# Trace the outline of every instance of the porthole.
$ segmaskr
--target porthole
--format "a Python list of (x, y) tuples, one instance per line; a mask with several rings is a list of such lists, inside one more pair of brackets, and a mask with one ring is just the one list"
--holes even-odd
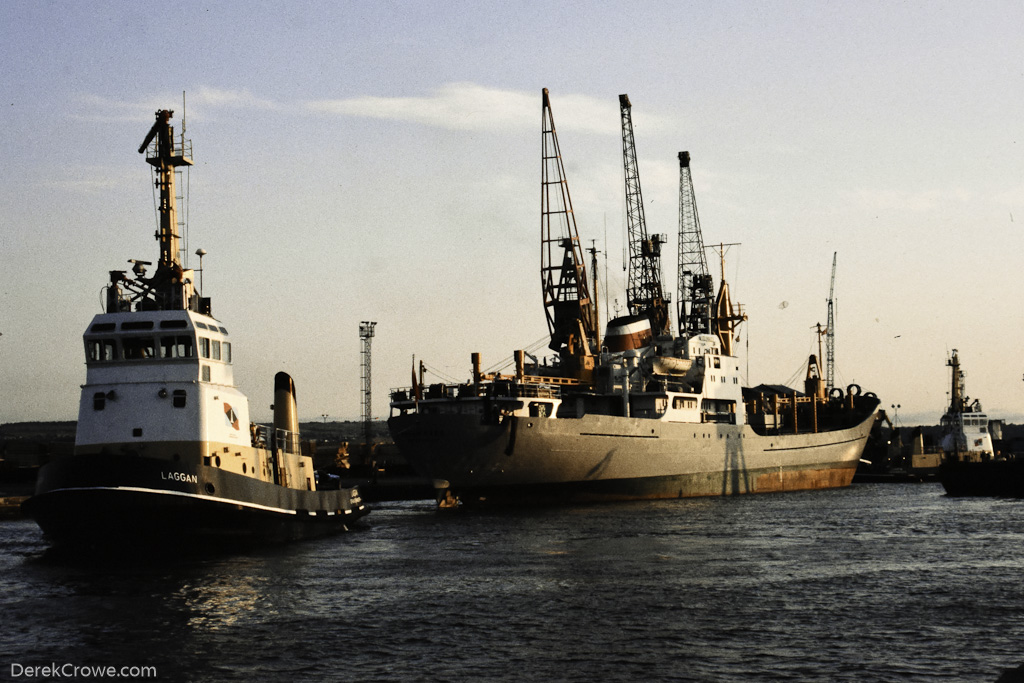
[(206, 492), (211, 495), (215, 493), (215, 488), (213, 484), (208, 482), (207, 484), (206, 482), (205, 488)]
[(221, 465), (221, 459), (219, 455), (215, 457), (215, 466), (220, 467)]

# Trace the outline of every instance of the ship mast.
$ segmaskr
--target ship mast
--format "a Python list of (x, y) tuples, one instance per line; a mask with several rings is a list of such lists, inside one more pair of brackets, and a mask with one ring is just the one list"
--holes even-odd
[(594, 361), (591, 349), (596, 347), (598, 320), (596, 306), (589, 292), (583, 253), (579, 238), (551, 109), (548, 90), (544, 88), (542, 94), (542, 168), (541, 191), (541, 273), (544, 304), (551, 339), (549, 347), (558, 352), (564, 364), (582, 379), (593, 369)]
[(951, 367), (951, 400), (948, 413), (961, 413), (965, 412), (965, 402), (966, 404), (964, 374), (960, 367), (957, 349), (953, 349), (951, 359), (947, 360), (947, 366)]
[(156, 121), (138, 151), (143, 154), (149, 148), (146, 160), (156, 169), (157, 176), (156, 185), (160, 189), (159, 206), (160, 225), (156, 237), (160, 244), (160, 259), (157, 271), (182, 267), (179, 256), (180, 248), (180, 236), (177, 232), (178, 221), (177, 214), (175, 180), (175, 168), (179, 166), (190, 166), (193, 162), (184, 155), (184, 150), (175, 151), (173, 135), (173, 129), (169, 123), (174, 111), (162, 110), (156, 113)]
[(680, 163), (678, 277), (677, 289), (679, 335), (684, 338), (710, 333), (710, 321), (711, 303), (714, 298), (713, 280), (708, 267), (690, 171), (690, 154), (686, 150), (678, 153)]
[(658, 335), (667, 333), (669, 325), (669, 314), (668, 303), (662, 289), (660, 267), (660, 255), (663, 239), (661, 235), (648, 236), (639, 177), (631, 115), (631, 104), (627, 94), (621, 94), (619, 98), (622, 127), (622, 141), (625, 175), (625, 187), (629, 252), (629, 266), (627, 290), (627, 304), (631, 315), (649, 317), (653, 334)]
[(733, 246), (738, 246), (738, 243), (720, 243), (717, 249), (720, 256), (720, 266), (721, 270), (719, 291), (715, 299), (711, 322), (713, 334), (716, 334), (719, 338), (723, 355), (733, 356), (733, 348), (734, 332), (739, 324), (747, 320), (747, 316), (742, 311), (742, 305), (734, 305), (731, 299), (730, 289), (725, 277), (725, 255), (726, 247)]
[(132, 259), (134, 279), (126, 275), (125, 271), (110, 271), (110, 281), (106, 294), (106, 309), (108, 313), (149, 310), (175, 310), (188, 309), (210, 314), (210, 302), (196, 293), (193, 271), (184, 269), (180, 256), (181, 237), (178, 233), (179, 226), (175, 178), (177, 166), (192, 166), (190, 142), (182, 139), (179, 148), (175, 150), (173, 129), (169, 124), (173, 112), (169, 110), (156, 111), (156, 120), (137, 152), (146, 154), (146, 161), (153, 166), (156, 178), (155, 185), (159, 190), (158, 208), (159, 226), (155, 236), (160, 245), (160, 256), (156, 273), (150, 278), (145, 278), (146, 268), (151, 262)]

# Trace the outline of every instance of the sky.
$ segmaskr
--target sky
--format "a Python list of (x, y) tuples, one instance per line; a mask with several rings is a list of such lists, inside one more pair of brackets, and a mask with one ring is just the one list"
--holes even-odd
[(936, 424), (948, 402), (950, 352), (959, 350), (969, 396), (979, 398), (991, 417), (1024, 422), (1020, 256), (1024, 219), (1024, 5), (1018, 2), (452, 2), (60, 2), (5, 0), (0, 8), (0, 422), (75, 419), (85, 368), (81, 335), (100, 305), (109, 270), (128, 269), (127, 259), (158, 260), (150, 169), (137, 152), (159, 109), (173, 109), (178, 131), (183, 104), (195, 163), (186, 178), (189, 253), (205, 248), (203, 290), (233, 339), (236, 378), (258, 420), (270, 419), (274, 373), (284, 369), (295, 378), (301, 419), (359, 419), (362, 405), (360, 321), (377, 322), (372, 345), (373, 417), (387, 419), (389, 389), (409, 385), (414, 357), (428, 366), (427, 381), (465, 381), (473, 351), (492, 369), (547, 336), (539, 278), (541, 91), (548, 88), (580, 237), (603, 252), (600, 274), (611, 292), (600, 317), (623, 305), (624, 190), (618, 94), (629, 94), (648, 232), (668, 235), (662, 280), (674, 292), (679, 189), (678, 151), (688, 150), (705, 244), (729, 243), (724, 274), (748, 318), (738, 344), (748, 382), (801, 384), (809, 354), (818, 352), (817, 323), (825, 324), (834, 253), (835, 384), (873, 390), (900, 424)]

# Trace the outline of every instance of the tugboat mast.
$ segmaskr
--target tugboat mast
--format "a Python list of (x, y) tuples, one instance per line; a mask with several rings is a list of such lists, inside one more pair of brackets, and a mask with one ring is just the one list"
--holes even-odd
[[(156, 176), (155, 186), (159, 188), (159, 227), (155, 236), (160, 245), (160, 256), (157, 271), (148, 284), (151, 288), (155, 306), (159, 310), (170, 310), (191, 308), (192, 283), (186, 283), (180, 256), (180, 236), (177, 231), (179, 225), (176, 202), (175, 171), (178, 166), (191, 166), (193, 162), (186, 153), (190, 145), (183, 140), (180, 149), (174, 149), (174, 131), (170, 124), (173, 110), (158, 110), (155, 122), (137, 152), (147, 154), (146, 161), (155, 168)], [(137, 268), (145, 262), (136, 262)]]

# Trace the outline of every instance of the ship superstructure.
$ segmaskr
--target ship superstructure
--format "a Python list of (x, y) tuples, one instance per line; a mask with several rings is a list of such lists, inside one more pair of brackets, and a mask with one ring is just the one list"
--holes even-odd
[[(819, 382), (804, 393), (782, 387), (744, 388), (738, 356), (733, 352), (734, 330), (746, 316), (733, 304), (725, 279), (713, 301), (711, 277), (695, 249), (703, 248), (689, 176), (689, 153), (681, 153), (681, 243), (688, 246), (687, 264), (703, 264), (699, 273), (688, 270), (681, 286), (680, 337), (669, 333), (668, 302), (660, 282), (660, 246), (665, 240), (648, 236), (643, 216), (629, 98), (620, 96), (632, 267), (627, 295), (629, 314), (610, 321), (599, 347), (595, 324), (597, 311), (579, 283), (586, 283), (574, 219), (560, 235), (551, 233), (551, 203), (542, 199), (542, 245), (557, 244), (565, 251), (558, 270), (542, 258), (544, 294), (556, 363), (548, 365), (516, 350), (514, 375), (481, 373), (479, 355), (472, 356), (472, 381), (462, 384), (420, 384), (393, 392), (389, 428), (406, 458), (435, 484), (443, 503), (562, 501), (701, 496), (834, 487), (850, 484), (879, 402), (854, 385), (826, 396)], [(558, 147), (547, 89), (542, 100), (545, 167), (557, 155), (559, 197), (569, 196)], [(542, 197), (548, 197), (552, 173), (542, 174)], [(554, 212), (558, 217), (573, 215), (567, 201)], [(571, 286), (553, 290), (551, 283), (567, 283)], [(568, 291), (574, 296), (551, 295)]]
[(186, 140), (176, 144), (169, 111), (162, 109), (139, 151), (154, 168), (158, 199), (160, 257), (152, 277), (145, 277), (150, 262), (132, 259), (132, 271), (111, 271), (105, 298), (106, 311), (95, 316), (84, 334), (86, 382), (82, 385), (74, 455), (56, 460), (41, 469), (36, 494), (24, 506), (53, 541), (62, 545), (128, 546), (141, 542), (172, 545), (285, 540), (339, 531), (366, 512), (356, 489), (329, 488), (316, 475), (309, 447), (299, 437), (294, 381), (284, 372), (276, 376), (273, 426), (251, 423), (248, 399), (234, 383), (232, 337), (223, 322), (213, 317), (211, 302), (197, 290), (194, 271), (183, 266), (174, 169), (191, 164)]
[(964, 373), (961, 368), (957, 349), (953, 349), (951, 357), (947, 362), (951, 375), (950, 403), (940, 422), (942, 433), (941, 447), (944, 453), (957, 459), (976, 460), (992, 456), (994, 451), (992, 438), (989, 428), (989, 418), (984, 412), (979, 399), (971, 400), (966, 394)]
[(951, 373), (950, 404), (941, 419), (943, 458), (938, 471), (939, 479), (949, 496), (986, 496), (1024, 498), (1024, 457), (1019, 453), (1004, 449), (1011, 444), (1002, 440), (1001, 429), (1003, 421), (990, 419), (977, 399), (972, 400), (966, 394), (965, 379), (957, 349), (953, 349), (951, 357), (946, 361)]

